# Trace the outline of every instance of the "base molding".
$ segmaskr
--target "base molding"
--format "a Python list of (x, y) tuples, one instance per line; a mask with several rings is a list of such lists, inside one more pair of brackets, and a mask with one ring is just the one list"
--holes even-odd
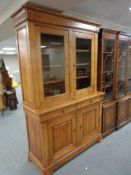
[(38, 158), (30, 151), (29, 152), (29, 160), (31, 160), (39, 169), (41, 173), (41, 175), (52, 175), (55, 170), (56, 170), (63, 165), (78, 155), (82, 152), (89, 148), (90, 147), (94, 144), (100, 141), (102, 137), (101, 138), (101, 134), (98, 135), (91, 140), (90, 141), (89, 143), (85, 143), (80, 145), (75, 149), (69, 153), (59, 159), (54, 161), (55, 162), (50, 162), (50, 164), (48, 166), (44, 167)]
[(127, 121), (124, 122), (116, 125), (118, 126), (116, 127), (118, 131), (120, 129), (129, 123), (128, 119)]
[(114, 128), (107, 129), (106, 132), (102, 133), (102, 138), (104, 138), (112, 133), (117, 130), (116, 127), (112, 127)]

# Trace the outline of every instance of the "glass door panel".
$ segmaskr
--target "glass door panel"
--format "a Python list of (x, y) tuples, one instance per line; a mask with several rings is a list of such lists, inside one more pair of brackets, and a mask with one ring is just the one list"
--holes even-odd
[(115, 41), (110, 39), (105, 39), (104, 42), (104, 46), (103, 61), (103, 70), (104, 68), (103, 73), (103, 90), (105, 93), (104, 99), (107, 100), (111, 100), (113, 97), (113, 91), (114, 87), (113, 86), (114, 70), (114, 55)]
[(128, 48), (127, 49), (128, 44), (127, 46), (127, 41), (121, 41), (123, 40), (119, 41), (118, 57), (118, 68), (117, 72), (118, 70), (117, 81), (117, 97), (119, 97), (125, 95), (126, 95), (126, 84), (127, 66), (126, 68), (127, 62)]
[(129, 43), (128, 49), (129, 53), (128, 62), (128, 92), (131, 92), (131, 40)]
[(41, 45), (42, 61), (43, 79), (44, 91), (44, 95), (45, 97), (54, 96), (65, 93), (65, 68), (64, 49), (64, 36), (57, 35), (51, 34), (43, 34), (42, 32), (41, 37)]
[(90, 87), (91, 85), (91, 39), (76, 38), (76, 89), (78, 90)]

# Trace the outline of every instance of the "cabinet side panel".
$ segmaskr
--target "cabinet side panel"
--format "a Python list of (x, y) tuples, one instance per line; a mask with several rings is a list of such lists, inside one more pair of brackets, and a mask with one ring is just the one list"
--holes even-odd
[(30, 62), (28, 57), (28, 53), (27, 38), (27, 33), (26, 28), (22, 28), (22, 29), (18, 31), (17, 36), (18, 43), (19, 59), (21, 74), (22, 89), (23, 95), (23, 101), (24, 101), (30, 104), (32, 103), (32, 90), (31, 81), (30, 66)]
[(41, 147), (41, 140), (40, 135), (41, 137), (40, 133), (41, 131), (40, 127), (40, 123), (38, 119), (36, 119), (36, 117), (31, 114), (26, 112), (26, 119), (28, 127), (28, 136), (30, 149), (31, 153), (33, 153), (35, 156), (36, 157), (41, 161), (42, 160)]
[(128, 120), (131, 121), (131, 96), (128, 101)]

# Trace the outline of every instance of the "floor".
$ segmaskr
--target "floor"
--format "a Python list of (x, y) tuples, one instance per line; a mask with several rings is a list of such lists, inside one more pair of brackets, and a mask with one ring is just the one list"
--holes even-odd
[[(128, 124), (123, 128), (104, 139), (102, 143), (98, 143), (93, 146), (89, 149), (78, 156), (56, 171), (53, 175), (131, 175), (131, 124)], [(19, 101), (18, 110), (12, 111), (5, 111), (4, 118), (0, 115), (0, 175), (40, 175), (39, 171), (33, 163), (28, 162), (27, 155), (28, 149), (26, 129), (25, 120), (24, 114), (22, 109), (21, 94), (20, 86), (17, 90), (17, 96)]]

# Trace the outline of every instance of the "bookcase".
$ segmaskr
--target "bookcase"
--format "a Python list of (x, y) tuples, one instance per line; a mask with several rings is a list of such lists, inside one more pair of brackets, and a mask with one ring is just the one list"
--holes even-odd
[(97, 50), (99, 25), (78, 19), (62, 15), (60, 12), (42, 9), (35, 6), (25, 5), (12, 16), (17, 34), (17, 39), (19, 59), (21, 73), (23, 104), (26, 118), (29, 146), (29, 160), (32, 160), (39, 168), (42, 175), (51, 175), (53, 171), (93, 144), (101, 139), (101, 113), (103, 94), (102, 92), (97, 91)]
[(129, 122), (130, 110), (130, 63), (131, 59), (130, 50), (130, 41), (131, 37), (129, 34), (112, 30), (106, 29), (101, 29), (99, 34), (99, 38), (98, 71), (98, 90), (105, 92), (103, 103), (102, 122), (102, 129), (103, 137), (107, 135), (117, 129), (123, 126), (127, 123)]

